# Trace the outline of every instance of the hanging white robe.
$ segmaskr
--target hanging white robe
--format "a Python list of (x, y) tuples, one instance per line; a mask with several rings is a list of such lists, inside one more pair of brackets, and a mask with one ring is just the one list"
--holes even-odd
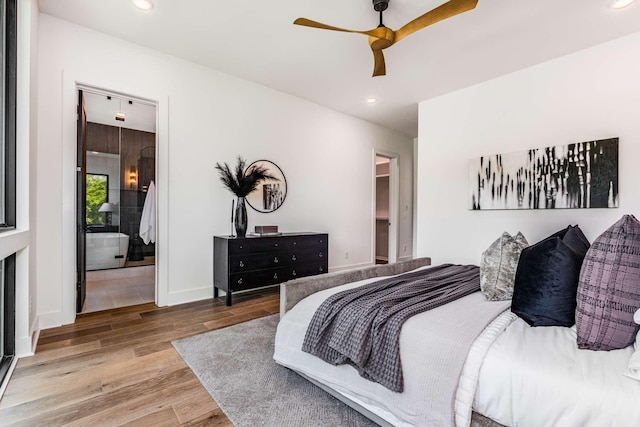
[(151, 181), (148, 188), (142, 213), (140, 225), (139, 234), (145, 244), (149, 244), (149, 242), (155, 243), (156, 239), (156, 216), (155, 185), (153, 181)]

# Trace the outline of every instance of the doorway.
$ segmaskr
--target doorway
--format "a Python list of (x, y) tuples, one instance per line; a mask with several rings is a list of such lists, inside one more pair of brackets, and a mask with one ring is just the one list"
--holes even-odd
[(155, 195), (157, 138), (156, 133), (156, 104), (122, 95), (87, 88), (78, 91), (79, 109), (78, 121), (77, 208), (76, 218), (77, 226), (77, 313), (85, 313), (146, 303), (155, 301), (156, 236), (155, 229), (156, 208)]
[(375, 163), (374, 192), (375, 196), (374, 211), (375, 224), (373, 232), (374, 242), (374, 260), (375, 264), (381, 264), (394, 263), (397, 259), (397, 239), (398, 229), (397, 224), (398, 186), (398, 156), (391, 153), (387, 153), (375, 152)]

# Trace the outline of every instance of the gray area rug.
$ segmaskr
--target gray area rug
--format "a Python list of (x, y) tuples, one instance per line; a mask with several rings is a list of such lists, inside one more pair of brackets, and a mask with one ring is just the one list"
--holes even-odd
[(287, 368), (277, 365), (273, 359), (275, 330), (278, 322), (278, 315), (273, 315), (173, 342), (174, 347), (199, 379), (205, 388), (236, 427), (275, 426), (376, 426), (376, 424)]

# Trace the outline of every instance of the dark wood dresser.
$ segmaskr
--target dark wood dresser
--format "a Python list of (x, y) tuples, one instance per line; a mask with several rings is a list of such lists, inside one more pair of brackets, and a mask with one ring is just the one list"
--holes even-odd
[(224, 236), (214, 236), (214, 298), (218, 298), (218, 289), (226, 291), (226, 305), (231, 306), (233, 292), (277, 284), (296, 278), (326, 273), (328, 269), (328, 234), (316, 233), (283, 233), (277, 236), (254, 237), (250, 236), (243, 238)]

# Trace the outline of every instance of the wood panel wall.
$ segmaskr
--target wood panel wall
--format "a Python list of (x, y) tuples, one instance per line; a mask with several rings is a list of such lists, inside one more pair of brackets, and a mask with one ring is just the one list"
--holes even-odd
[(119, 127), (111, 126), (89, 122), (87, 125), (87, 151), (92, 151), (104, 153), (117, 154), (119, 153)]

